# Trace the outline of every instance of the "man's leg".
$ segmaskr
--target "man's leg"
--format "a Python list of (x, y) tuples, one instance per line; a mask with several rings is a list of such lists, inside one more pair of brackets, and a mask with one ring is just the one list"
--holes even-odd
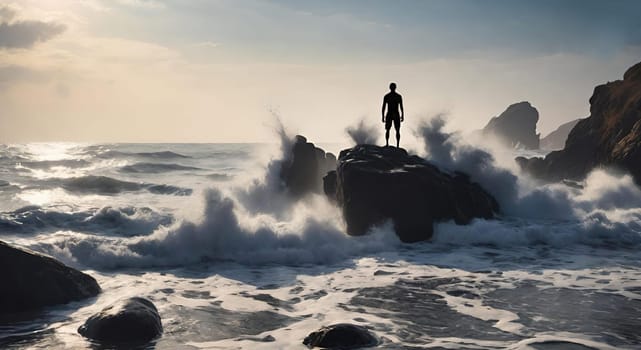
[(400, 120), (395, 120), (394, 124), (395, 124), (396, 135), (397, 147), (398, 148), (399, 148), (400, 142)]
[(388, 116), (386, 119), (385, 128), (386, 130), (385, 135), (386, 143), (386, 147), (389, 146), (389, 133), (392, 125), (392, 121)]

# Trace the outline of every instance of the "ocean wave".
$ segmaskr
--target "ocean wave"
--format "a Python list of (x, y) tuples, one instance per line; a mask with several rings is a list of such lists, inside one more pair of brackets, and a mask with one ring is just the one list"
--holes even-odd
[[(161, 227), (149, 236), (132, 238), (100, 237), (90, 235), (62, 234), (46, 237), (35, 243), (31, 248), (49, 253), (63, 260), (99, 269), (114, 269), (124, 267), (151, 267), (192, 265), (207, 261), (230, 261), (250, 265), (278, 264), (283, 265), (324, 264), (342, 261), (348, 258), (395, 249), (402, 244), (389, 225), (374, 229), (371, 235), (359, 237), (351, 237), (346, 234), (339, 210), (322, 196), (312, 196), (302, 200), (293, 199), (283, 193), (281, 184), (276, 179), (278, 166), (282, 160), (271, 160), (262, 179), (252, 181), (249, 187), (230, 188), (227, 193), (215, 188), (205, 191), (202, 219), (194, 221), (184, 219), (169, 227)], [(283, 143), (291, 141), (282, 130), (281, 135)], [(282, 157), (288, 156), (289, 150), (284, 146)], [(272, 205), (272, 211), (265, 207)]]
[(181, 159), (192, 158), (189, 156), (170, 151), (146, 152), (127, 152), (111, 150), (98, 150), (96, 151), (89, 151), (88, 153), (96, 157), (104, 159), (119, 158), (140, 158), (163, 159)]
[[(389, 223), (372, 229), (369, 235), (357, 237), (346, 236), (339, 210), (319, 195), (297, 202), (283, 203), (276, 192), (269, 196), (281, 212), (275, 213), (249, 210), (255, 197), (238, 195), (235, 189), (226, 194), (216, 188), (205, 192), (204, 212), (201, 221), (180, 220), (170, 227), (161, 227), (148, 236), (131, 238), (98, 237), (89, 235), (63, 235), (39, 241), (32, 248), (96, 269), (112, 269), (126, 267), (141, 267), (182, 266), (208, 261), (232, 261), (249, 265), (275, 264), (279, 265), (328, 264), (351, 258), (414, 247), (400, 243)], [(618, 178), (619, 184), (611, 184), (616, 178), (608, 178), (607, 190), (599, 186), (601, 174), (597, 173), (586, 181), (586, 187), (577, 194), (573, 192), (569, 194), (578, 208), (570, 217), (548, 217), (546, 213), (542, 217), (506, 216), (498, 220), (475, 220), (469, 225), (457, 225), (449, 222), (437, 224), (432, 241), (424, 244), (463, 246), (529, 247), (537, 245), (563, 249), (577, 244), (603, 249), (617, 249), (641, 246), (641, 208), (632, 207), (624, 208), (628, 201), (639, 199), (635, 193), (621, 197), (617, 195), (619, 189), (626, 186), (628, 177)], [(278, 190), (264, 183), (263, 191)], [(577, 191), (569, 187), (566, 191)]]
[(629, 212), (624, 215), (628, 218), (616, 218), (605, 212), (595, 212), (581, 221), (529, 220), (516, 219), (508, 220), (475, 220), (470, 225), (462, 226), (451, 223), (441, 223), (436, 226), (433, 243), (461, 246), (467, 245), (492, 246), (506, 248), (516, 247), (547, 246), (551, 248), (565, 248), (578, 245), (583, 245), (595, 248), (613, 249), (637, 247), (641, 245), (641, 212)]
[(145, 189), (150, 192), (156, 194), (171, 195), (184, 196), (188, 196), (192, 194), (193, 190), (188, 188), (183, 188), (171, 185), (161, 184), (146, 184)]
[(0, 163), (14, 163), (18, 162), (29, 161), (29, 158), (21, 157), (23, 156), (14, 155), (11, 155), (7, 156), (0, 156)]
[(206, 175), (207, 178), (218, 181), (227, 181), (232, 179), (233, 177), (232, 175), (221, 173), (214, 173)]
[[(115, 238), (86, 235), (60, 235), (39, 241), (31, 248), (49, 253), (66, 261), (71, 261), (98, 269), (115, 269), (125, 267), (147, 267), (180, 266), (195, 264), (205, 261), (231, 261), (251, 265), (277, 264), (282, 265), (326, 264), (344, 260), (348, 258), (394, 249), (401, 244), (389, 225), (375, 230), (371, 235), (359, 237), (347, 236), (334, 208), (327, 203), (310, 205), (301, 204), (292, 209), (292, 219), (281, 221), (263, 215), (253, 216), (247, 214), (234, 199), (224, 195), (218, 190), (213, 189), (205, 193), (205, 207), (202, 221), (194, 222), (185, 220), (166, 228), (160, 228), (150, 235), (142, 238)], [(324, 210), (331, 212), (326, 215), (317, 215)]]
[[(33, 248), (56, 256), (62, 259), (99, 269), (135, 267), (183, 266), (208, 261), (231, 261), (251, 265), (277, 264), (281, 265), (326, 264), (351, 258), (408, 248), (400, 242), (389, 223), (372, 229), (369, 235), (354, 238), (346, 234), (340, 211), (323, 196), (311, 196), (298, 201), (286, 196), (278, 175), (282, 159), (272, 159), (262, 176), (245, 186), (233, 186), (225, 192), (215, 188), (205, 192), (202, 220), (180, 220), (169, 227), (160, 227), (148, 236), (128, 238), (70, 234), (55, 235), (35, 242)], [(602, 248), (638, 247), (641, 243), (641, 190), (635, 186), (630, 176), (598, 170), (590, 174), (581, 189), (560, 184), (530, 184), (525, 177), (518, 177), (508, 169), (497, 167), (491, 154), (468, 146), (460, 148), (450, 136), (440, 138), (448, 143), (437, 144), (439, 133), (438, 124), (436, 130), (425, 129), (424, 133), (435, 142), (427, 149), (440, 166), (456, 170), (465, 168), (499, 199), (504, 215), (497, 220), (475, 220), (469, 225), (457, 225), (445, 222), (437, 224), (431, 244), (460, 246), (487, 245), (504, 247), (542, 245), (557, 249), (579, 244)], [(91, 177), (73, 182), (81, 188), (106, 186), (143, 188), (151, 191), (149, 184), (124, 183), (110, 178)], [(283, 157), (287, 156), (287, 138), (283, 136)], [(174, 190), (161, 185), (155, 189), (163, 192)], [(91, 186), (96, 181), (101, 185)]]
[(23, 161), (19, 164), (26, 168), (33, 169), (43, 170), (50, 169), (54, 167), (79, 168), (84, 168), (90, 166), (92, 162), (82, 159), (65, 159), (61, 160), (34, 161)]
[(72, 192), (88, 193), (107, 194), (116, 194), (121, 192), (134, 191), (140, 191), (146, 186), (142, 183), (137, 183), (119, 180), (104, 176), (99, 176), (89, 175), (85, 176), (72, 178), (62, 180), (62, 187), (66, 190)]
[(167, 159), (176, 158), (192, 158), (189, 156), (183, 155), (175, 152), (169, 151), (160, 151), (158, 152), (140, 152), (134, 153), (134, 155), (142, 157), (155, 158)]
[(173, 216), (159, 213), (148, 207), (127, 207), (117, 208), (108, 206), (102, 208), (75, 212), (61, 211), (60, 208), (46, 209), (39, 206), (27, 206), (14, 211), (0, 214), (0, 228), (3, 233), (40, 233), (47, 230), (69, 230), (82, 232), (107, 233), (124, 236), (148, 235), (161, 226), (167, 226), (173, 223)]
[(112, 195), (124, 192), (132, 192), (146, 190), (152, 193), (158, 194), (177, 195), (183, 196), (187, 195), (191, 195), (192, 191), (191, 189), (162, 184), (163, 185), (131, 182), (120, 180), (105, 176), (86, 175), (88, 176), (75, 177), (56, 181), (61, 181), (61, 187), (69, 192), (99, 194), (108, 195)]
[(159, 173), (175, 171), (192, 171), (203, 170), (202, 168), (187, 166), (182, 165), (173, 163), (165, 164), (167, 163), (149, 163), (141, 162), (121, 167), (119, 171), (126, 173)]
[(217, 151), (209, 152), (207, 155), (208, 158), (224, 159), (228, 159), (232, 158), (233, 159), (244, 158), (250, 155), (251, 154), (247, 151), (243, 150), (232, 150), (228, 151)]

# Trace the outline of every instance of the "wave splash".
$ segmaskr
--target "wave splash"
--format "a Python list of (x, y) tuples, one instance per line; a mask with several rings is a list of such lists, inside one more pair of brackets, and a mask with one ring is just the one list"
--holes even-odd
[[(389, 224), (373, 229), (370, 235), (352, 238), (345, 234), (340, 212), (322, 196), (314, 195), (295, 201), (287, 195), (278, 176), (281, 164), (287, 159), (292, 140), (281, 127), (282, 155), (267, 164), (263, 175), (246, 184), (230, 183), (225, 191), (215, 188), (205, 191), (202, 218), (198, 220), (181, 219), (168, 227), (160, 226), (150, 235), (143, 237), (110, 237), (61, 233), (41, 240), (33, 248), (55, 255), (64, 260), (100, 269), (127, 267), (179, 266), (208, 261), (232, 261), (244, 264), (327, 264), (358, 256), (399, 249), (402, 245)], [(503, 210), (500, 220), (477, 220), (467, 226), (458, 226), (451, 223), (437, 224), (432, 244), (515, 246), (546, 245), (557, 247), (579, 244), (601, 247), (637, 246), (641, 244), (641, 192), (629, 175), (617, 174), (604, 170), (592, 171), (581, 189), (560, 184), (541, 184), (499, 163), (491, 152), (463, 142), (458, 135), (443, 132), (444, 121), (438, 119), (424, 124), (419, 130), (425, 138), (427, 158), (447, 170), (462, 170), (496, 196)]]
[(427, 157), (445, 169), (458, 170), (468, 173), (472, 180), (479, 183), (498, 199), (502, 212), (501, 220), (490, 221), (476, 220), (471, 226), (457, 226), (448, 222), (438, 225), (433, 241), (456, 244), (488, 244), (500, 246), (546, 244), (559, 247), (575, 244), (584, 244), (603, 247), (641, 245), (641, 190), (635, 184), (631, 176), (607, 169), (596, 169), (589, 174), (582, 186), (570, 186), (562, 184), (543, 184), (530, 178), (527, 174), (512, 171), (507, 164), (501, 165), (489, 151), (464, 142), (458, 134), (442, 131), (446, 123), (441, 114), (422, 124), (418, 134), (423, 138)]
[(238, 205), (234, 198), (215, 189), (205, 192), (205, 206), (202, 220), (193, 222), (184, 220), (168, 228), (160, 228), (150, 235), (142, 238), (122, 238), (72, 234), (55, 235), (40, 241), (32, 248), (52, 254), (65, 261), (77, 263), (99, 269), (115, 269), (125, 267), (146, 267), (179, 266), (199, 263), (205, 261), (233, 261), (249, 265), (262, 264), (296, 265), (307, 264), (325, 264), (340, 261), (350, 257), (393, 249), (401, 244), (389, 226), (378, 229), (369, 236), (350, 237), (345, 234), (337, 213), (318, 216), (318, 211), (325, 205), (324, 210), (336, 211), (326, 203), (322, 204), (320, 200), (295, 205), (292, 221), (282, 221), (267, 215), (253, 215)]
[(70, 234), (63, 233), (40, 240), (34, 248), (56, 256), (64, 261), (88, 266), (99, 269), (112, 269), (126, 267), (180, 266), (207, 261), (233, 261), (245, 264), (277, 264), (292, 265), (333, 263), (351, 257), (393, 249), (401, 244), (389, 225), (375, 230), (371, 235), (360, 237), (349, 237), (344, 232), (344, 226), (339, 211), (322, 196), (312, 195), (301, 200), (294, 200), (287, 195), (279, 178), (280, 165), (289, 157), (292, 140), (281, 126), (282, 152), (280, 157), (270, 161), (261, 177), (246, 183), (232, 184), (226, 192), (213, 187), (205, 192), (202, 218), (198, 220), (180, 220), (170, 227), (161, 227), (149, 236), (129, 238)]

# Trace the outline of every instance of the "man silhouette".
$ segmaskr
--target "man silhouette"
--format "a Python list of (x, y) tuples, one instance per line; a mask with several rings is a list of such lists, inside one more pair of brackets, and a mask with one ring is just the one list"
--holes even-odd
[[(389, 87), (391, 91), (384, 96), (382, 108), (382, 121), (385, 125), (386, 133), (385, 132), (386, 146), (389, 146), (389, 132), (393, 122), (396, 132), (397, 149), (399, 147), (400, 141), (400, 125), (404, 120), (404, 115), (402, 97), (400, 94), (396, 93), (396, 83), (390, 83)], [(387, 116), (385, 113), (387, 105)], [(400, 108), (400, 115), (399, 112), (399, 106)]]

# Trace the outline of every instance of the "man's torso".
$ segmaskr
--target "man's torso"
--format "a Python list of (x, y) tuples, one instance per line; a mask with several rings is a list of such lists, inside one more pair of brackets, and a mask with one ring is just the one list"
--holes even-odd
[(399, 109), (400, 104), (402, 99), (400, 94), (399, 94), (395, 92), (390, 92), (384, 96), (384, 101), (387, 105), (387, 115), (391, 117), (392, 116), (397, 117), (395, 116), (400, 116)]

